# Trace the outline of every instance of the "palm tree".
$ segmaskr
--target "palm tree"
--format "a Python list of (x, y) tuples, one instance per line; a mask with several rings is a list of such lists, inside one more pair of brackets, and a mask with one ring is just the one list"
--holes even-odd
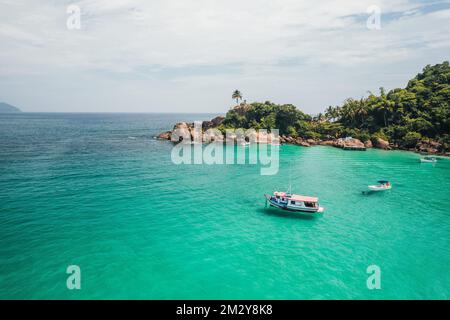
[(388, 125), (387, 114), (392, 112), (393, 103), (392, 102), (388, 100), (386, 95), (385, 90), (382, 86), (380, 89), (380, 94), (379, 101), (377, 105), (378, 109), (382, 112), (383, 116), (384, 123), (384, 127), (387, 127)]
[(356, 109), (357, 101), (352, 98), (349, 98), (345, 100), (343, 105), (341, 109), (341, 119), (340, 119), (344, 124), (348, 126), (353, 127), (355, 126), (356, 113)]
[(239, 90), (235, 90), (232, 95), (232, 99), (236, 99), (236, 103), (239, 104), (239, 100), (242, 100), (242, 95), (240, 91)]
[(315, 121), (319, 122), (323, 122), (326, 118), (324, 114), (320, 113), (315, 117), (314, 116)]
[(368, 113), (368, 111), (365, 104), (365, 101), (362, 97), (355, 108), (355, 115), (359, 116), (360, 117), (359, 121), (360, 119), (359, 127), (365, 126), (364, 125), (364, 118)]
[(326, 109), (325, 114), (325, 115), (328, 121), (331, 120), (333, 120), (333, 108), (334, 107), (330, 106)]
[(332, 122), (336, 121), (336, 120), (339, 116), (339, 107), (334, 107), (330, 106), (326, 109), (325, 116), (327, 120)]

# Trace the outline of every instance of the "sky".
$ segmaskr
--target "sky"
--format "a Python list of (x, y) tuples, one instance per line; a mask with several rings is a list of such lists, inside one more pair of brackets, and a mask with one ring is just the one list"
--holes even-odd
[[(309, 114), (317, 114), (330, 105), (340, 105), (347, 97), (362, 98), (368, 91), (377, 92), (382, 85), (387, 89), (402, 87), (426, 65), (439, 63), (450, 59), (450, 1), (386, 0), (317, 0), (313, 1), (289, 0), (84, 0), (80, 1), (48, 0), (0, 0), (0, 100), (30, 112), (147, 112), (224, 113), (234, 105), (231, 95), (238, 88), (248, 102), (269, 100), (279, 104), (290, 103)], [(380, 9), (380, 25), (375, 25), (373, 5)], [(79, 20), (72, 9), (73, 5), (80, 10)]]

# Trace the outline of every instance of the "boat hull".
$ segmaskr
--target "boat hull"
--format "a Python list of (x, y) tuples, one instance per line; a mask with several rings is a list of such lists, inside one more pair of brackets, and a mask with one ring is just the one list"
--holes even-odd
[(419, 160), (423, 163), (435, 163), (438, 161), (436, 160), (429, 160), (425, 159), (421, 159)]
[(372, 186), (368, 186), (368, 189), (371, 191), (384, 191), (389, 190), (393, 187), (388, 187)]
[(269, 195), (265, 195), (265, 197), (270, 206), (286, 211), (291, 212), (297, 212), (307, 214), (323, 213), (324, 209), (323, 207), (313, 208), (296, 208), (288, 207), (287, 205), (283, 203), (279, 203), (275, 201), (273, 201)]

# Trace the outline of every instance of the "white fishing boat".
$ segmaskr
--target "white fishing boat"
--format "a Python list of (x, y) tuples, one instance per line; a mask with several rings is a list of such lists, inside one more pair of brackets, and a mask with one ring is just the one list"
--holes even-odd
[(389, 181), (381, 180), (377, 182), (380, 184), (376, 185), (369, 185), (368, 188), (369, 190), (374, 191), (381, 191), (390, 190), (392, 187), (391, 183)]
[(317, 197), (306, 196), (294, 194), (292, 194), (289, 192), (277, 192), (277, 191), (270, 195), (265, 194), (265, 198), (270, 205), (271, 206), (284, 210), (296, 212), (302, 212), (311, 214), (318, 213), (322, 213), (325, 209), (319, 205), (319, 202)]
[(420, 159), (421, 162), (424, 163), (435, 163), (437, 162), (437, 158), (435, 157), (431, 157), (427, 156), (425, 157)]

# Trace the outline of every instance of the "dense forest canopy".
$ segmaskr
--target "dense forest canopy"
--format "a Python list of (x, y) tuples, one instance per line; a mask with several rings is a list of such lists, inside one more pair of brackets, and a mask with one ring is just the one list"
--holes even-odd
[(449, 149), (450, 143), (449, 132), (450, 70), (449, 61), (432, 66), (428, 65), (402, 89), (397, 88), (387, 92), (382, 87), (378, 94), (371, 93), (366, 97), (359, 99), (348, 98), (341, 106), (329, 107), (322, 113), (314, 117), (305, 114), (292, 105), (278, 105), (267, 101), (263, 103), (242, 104), (230, 110), (227, 114), (221, 128), (246, 128), (264, 129), (279, 128), (280, 134), (309, 139), (322, 139), (339, 138), (349, 136), (365, 141), (376, 138), (381, 138), (392, 142), (406, 148), (414, 146), (418, 142), (424, 139), (431, 139), (437, 141), (443, 145), (445, 149)]

